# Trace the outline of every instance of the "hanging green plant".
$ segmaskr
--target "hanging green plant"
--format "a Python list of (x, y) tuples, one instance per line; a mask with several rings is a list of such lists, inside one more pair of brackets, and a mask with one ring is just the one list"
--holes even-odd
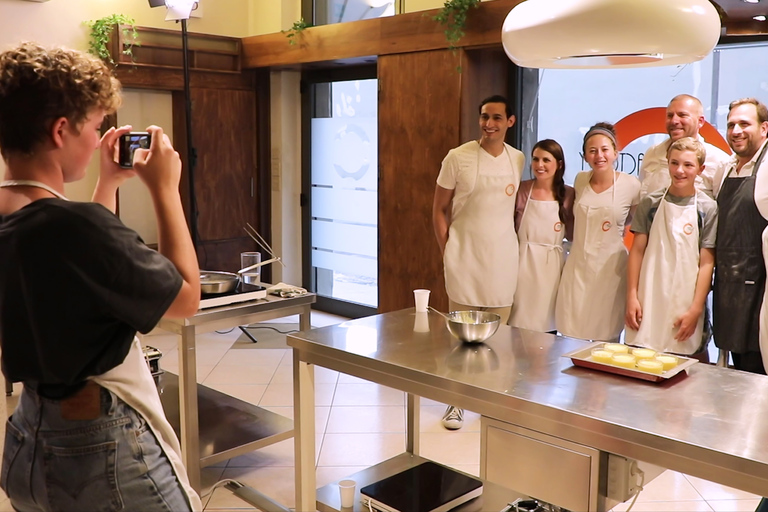
[(133, 46), (139, 46), (138, 33), (135, 27), (135, 20), (124, 15), (120, 14), (114, 14), (95, 20), (84, 21), (84, 24), (90, 28), (89, 52), (111, 64), (117, 65), (109, 52), (108, 45), (114, 25), (123, 25), (122, 31), (124, 41), (127, 43), (122, 50), (122, 53), (132, 57), (132, 50)]
[(481, 0), (445, 0), (444, 5), (440, 11), (433, 19), (445, 27), (445, 35), (451, 49), (455, 49), (459, 40), (465, 35), (464, 30), (468, 12), (470, 8), (477, 8)]
[(295, 45), (297, 40), (297, 36), (299, 36), (303, 30), (313, 25), (306, 23), (302, 17), (297, 21), (295, 21), (290, 29), (281, 31), (283, 33), (285, 33), (290, 45)]

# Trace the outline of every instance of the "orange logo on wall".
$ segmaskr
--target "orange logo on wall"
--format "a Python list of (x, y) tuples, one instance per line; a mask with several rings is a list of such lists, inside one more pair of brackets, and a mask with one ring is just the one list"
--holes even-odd
[[(634, 112), (619, 120), (614, 126), (616, 133), (618, 146), (616, 151), (620, 151), (638, 138), (648, 135), (666, 133), (666, 107), (654, 107)], [(715, 146), (731, 155), (731, 149), (726, 141), (713, 125), (706, 121), (699, 132), (706, 142)], [(634, 236), (632, 232), (626, 231), (624, 238), (625, 246), (630, 250)]]
[(515, 184), (508, 184), (505, 190), (506, 195), (510, 196), (510, 197), (514, 195), (515, 193), (516, 188)]
[(683, 228), (683, 232), (687, 235), (691, 235), (693, 233), (694, 229), (693, 225), (690, 223), (686, 223)]
[(605, 232), (609, 231), (611, 229), (612, 225), (610, 221), (604, 221), (602, 225), (602, 230)]
[(560, 232), (562, 231), (563, 223), (561, 222), (556, 222), (554, 225), (554, 231), (559, 233)]

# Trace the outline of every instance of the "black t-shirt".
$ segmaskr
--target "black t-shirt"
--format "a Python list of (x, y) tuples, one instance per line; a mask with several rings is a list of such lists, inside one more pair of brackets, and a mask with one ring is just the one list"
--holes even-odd
[(0, 219), (0, 342), (2, 346), (2, 370), (11, 381), (34, 381), (50, 386), (75, 387), (90, 376), (102, 374), (120, 364), (127, 354), (136, 331), (146, 333), (154, 327), (176, 297), (182, 285), (182, 279), (172, 262), (146, 246), (136, 232), (128, 228), (111, 212), (99, 204), (72, 202), (56, 199), (42, 199)]

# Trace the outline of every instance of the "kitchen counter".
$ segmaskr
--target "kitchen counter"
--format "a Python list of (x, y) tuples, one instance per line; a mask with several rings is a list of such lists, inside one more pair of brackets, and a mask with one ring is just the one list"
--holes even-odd
[(350, 321), (288, 336), (288, 344), (294, 348), (295, 412), (294, 424), (297, 446), (297, 507), (304, 509), (314, 500), (314, 475), (308, 464), (314, 455), (314, 427), (307, 406), (312, 404), (312, 364), (319, 365), (408, 392), (409, 421), (407, 451), (418, 455), (418, 400), (417, 395), (462, 407), (488, 417), (605, 452), (635, 459), (761, 495), (768, 493), (768, 382), (768, 377), (698, 363), (672, 380), (653, 383), (574, 366), (564, 355), (589, 342), (502, 326), (484, 345), (464, 345), (451, 337), (442, 318), (435, 314), (418, 316), (410, 309)]

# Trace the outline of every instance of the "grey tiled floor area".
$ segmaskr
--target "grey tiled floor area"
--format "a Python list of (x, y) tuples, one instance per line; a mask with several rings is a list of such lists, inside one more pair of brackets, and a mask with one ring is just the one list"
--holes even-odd
[[(405, 444), (405, 398), (404, 393), (319, 367), (316, 371), (316, 457), (318, 486), (325, 485), (402, 452)], [(235, 330), (226, 334), (211, 333), (197, 336), (198, 380), (208, 386), (292, 418), (292, 362), (290, 350), (281, 349), (262, 349), (255, 343), (253, 350), (231, 350), (241, 331)], [(217, 489), (212, 495), (206, 495), (215, 482), (226, 478), (236, 479), (261, 491), (286, 506), (294, 506), (293, 439), (203, 469), (205, 511), (255, 510), (225, 489)], [(638, 512), (702, 512), (753, 511), (760, 499), (756, 496), (672, 471), (667, 471), (645, 487), (632, 510)], [(479, 474), (480, 420), (478, 415), (467, 412), (464, 428), (454, 433), (443, 430), (440, 421), (445, 405), (424, 399), (421, 406), (421, 454), (426, 457), (473, 474)], [(161, 368), (177, 372), (176, 336), (160, 332), (144, 338), (146, 343), (162, 350)], [(338, 323), (345, 319), (313, 311), (312, 324), (316, 327)], [(0, 512), (11, 511), (10, 502), (0, 492)], [(6, 411), (12, 411), (18, 396), (18, 387), (13, 396), (5, 401)], [(298, 317), (287, 317), (277, 322), (296, 323)], [(624, 511), (629, 504), (621, 504), (615, 511)]]

